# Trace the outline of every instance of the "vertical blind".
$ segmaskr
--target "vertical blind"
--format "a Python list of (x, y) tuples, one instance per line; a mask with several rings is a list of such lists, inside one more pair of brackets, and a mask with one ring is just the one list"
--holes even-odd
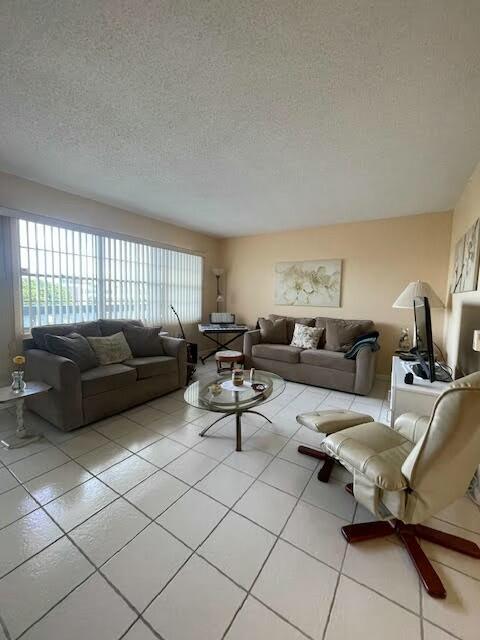
[(157, 324), (168, 325), (175, 321), (169, 305), (174, 306), (184, 322), (197, 322), (201, 319), (203, 262), (201, 256), (170, 249), (79, 230), (20, 219), (18, 230), (21, 277), (22, 314), (24, 331), (28, 333), (33, 326), (94, 320), (98, 318), (134, 318)]

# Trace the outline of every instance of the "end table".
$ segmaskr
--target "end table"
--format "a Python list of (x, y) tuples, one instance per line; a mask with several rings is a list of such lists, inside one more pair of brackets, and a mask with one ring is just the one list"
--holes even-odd
[(23, 414), (25, 398), (47, 392), (51, 389), (51, 386), (42, 382), (28, 381), (23, 391), (13, 391), (10, 386), (0, 388), (0, 402), (1, 408), (16, 407), (16, 419), (17, 425), (15, 437), (0, 439), (0, 443), (3, 447), (11, 449), (22, 447), (40, 439), (41, 435), (35, 434), (29, 434), (24, 424)]

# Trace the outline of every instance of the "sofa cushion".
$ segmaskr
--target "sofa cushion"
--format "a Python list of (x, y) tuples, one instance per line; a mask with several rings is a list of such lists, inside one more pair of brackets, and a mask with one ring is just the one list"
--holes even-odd
[(131, 325), (125, 327), (123, 331), (134, 358), (143, 358), (153, 356), (165, 356), (162, 338), (158, 334), (162, 328), (161, 326), (153, 328), (141, 327)]
[(294, 332), (295, 324), (302, 324), (311, 327), (315, 326), (315, 318), (301, 317), (298, 318), (286, 316), (282, 316), (274, 314), (270, 314), (268, 317), (272, 320), (283, 318), (285, 318), (287, 326), (287, 343), (290, 344), (292, 340)]
[(275, 344), (257, 344), (252, 347), (252, 354), (254, 357), (270, 359), (290, 363), (299, 363), (299, 355), (303, 349), (289, 345)]
[(122, 364), (109, 364), (111, 365), (100, 366), (81, 373), (82, 397), (90, 397), (102, 393), (115, 390), (135, 383), (137, 379), (137, 373), (136, 369)]
[(358, 336), (369, 332), (374, 329), (374, 323), (369, 320), (347, 320), (332, 318), (328, 318), (326, 322), (326, 340), (325, 349), (332, 351), (345, 352), (349, 350)]
[(152, 357), (145, 357), (133, 358), (126, 360), (123, 364), (136, 369), (138, 379), (144, 379), (160, 375), (167, 375), (178, 376), (178, 364), (176, 358), (167, 356), (154, 356)]
[(260, 328), (261, 342), (271, 344), (287, 344), (287, 332), (286, 319), (284, 318), (275, 319), (275, 320), (263, 318), (259, 318), (258, 323)]
[(86, 322), (66, 324), (50, 325), (34, 327), (31, 330), (32, 337), (37, 348), (45, 350), (48, 350), (45, 341), (45, 336), (48, 335), (65, 336), (72, 333), (76, 333), (86, 337), (91, 336), (93, 337), (102, 335), (100, 331), (99, 323), (95, 321), (93, 322)]
[(139, 320), (121, 319), (100, 319), (98, 323), (100, 330), (100, 335), (105, 336), (109, 336), (115, 334), (124, 330), (124, 328), (131, 326), (144, 327), (143, 322)]
[(98, 366), (98, 362), (96, 356), (87, 339), (81, 335), (76, 333), (72, 333), (66, 336), (60, 336), (45, 334), (45, 341), (47, 349), (50, 353), (64, 357), (71, 360), (77, 364), (81, 372), (91, 369)]
[(95, 354), (100, 365), (105, 365), (119, 363), (132, 358), (132, 354), (129, 346), (126, 340), (124, 333), (121, 331), (110, 336), (94, 337), (87, 338)]
[(343, 353), (341, 352), (328, 351), (323, 349), (310, 349), (308, 350), (303, 350), (300, 355), (300, 363), (312, 365), (342, 371), (355, 373), (356, 369), (356, 361), (347, 359), (345, 358)]
[(325, 347), (326, 337), (326, 323), (328, 318), (326, 317), (316, 317), (315, 320), (315, 327), (323, 329), (323, 332), (321, 338), (320, 337), (318, 348), (323, 348)]

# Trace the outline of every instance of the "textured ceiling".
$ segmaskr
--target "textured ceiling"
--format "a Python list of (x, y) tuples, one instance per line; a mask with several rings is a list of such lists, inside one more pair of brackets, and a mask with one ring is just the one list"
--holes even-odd
[(480, 155), (480, 4), (479, 0), (161, 0), (0, 0), (0, 170), (164, 220), (222, 236), (245, 234), (446, 209), (453, 206)]

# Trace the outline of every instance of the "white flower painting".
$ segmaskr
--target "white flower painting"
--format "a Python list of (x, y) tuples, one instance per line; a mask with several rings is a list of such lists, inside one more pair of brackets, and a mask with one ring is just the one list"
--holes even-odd
[(340, 307), (342, 262), (339, 258), (330, 260), (321, 260), (294, 262), (283, 262), (275, 264), (275, 304), (280, 305), (313, 306), (326, 307)]
[(476, 221), (459, 240), (456, 245), (455, 254), (453, 278), (451, 284), (451, 292), (456, 293), (468, 291), (473, 291), (477, 289), (480, 252), (480, 221), (478, 218)]

